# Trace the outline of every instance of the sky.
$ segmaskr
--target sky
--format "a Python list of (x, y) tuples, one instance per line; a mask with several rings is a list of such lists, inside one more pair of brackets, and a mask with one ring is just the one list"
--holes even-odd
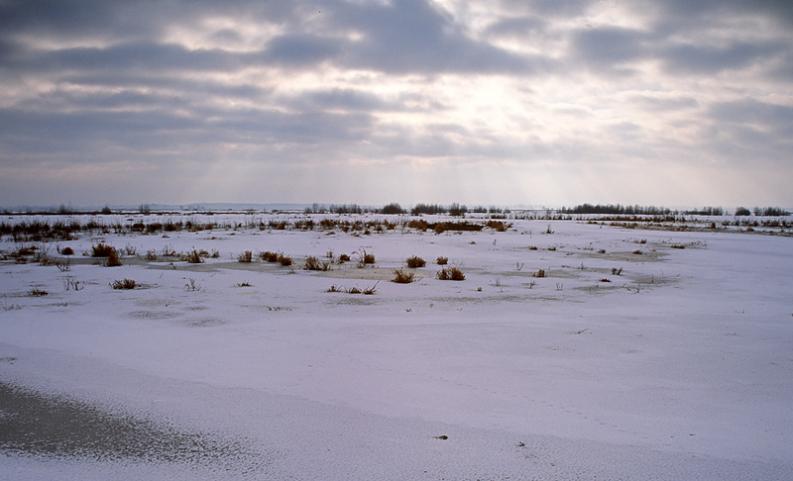
[(585, 202), (694, 206), (793, 205), (793, 2), (764, 0), (591, 1), (587, 0), (465, 0), (227, 1), (0, 0), (0, 205), (82, 205), (211, 202), (351, 202), (367, 204), (434, 202), (497, 205), (568, 205)]

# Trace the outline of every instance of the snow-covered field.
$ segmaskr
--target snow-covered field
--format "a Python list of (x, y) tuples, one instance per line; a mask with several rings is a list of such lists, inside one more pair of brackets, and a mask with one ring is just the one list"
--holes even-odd
[[(167, 220), (221, 223), (223, 228), (135, 234), (93, 231), (68, 241), (16, 242), (7, 235), (0, 245), (7, 259), (0, 262), (0, 386), (0, 480), (202, 479), (395, 480), (793, 480), (793, 238), (743, 233), (676, 232), (617, 228), (580, 222), (511, 220), (511, 229), (436, 233), (401, 227), (365, 235), (359, 231), (274, 229), (264, 226), (272, 219), (292, 221), (305, 216), (283, 215), (170, 216)], [(26, 435), (27, 417), (59, 409), (74, 422), (67, 434), (49, 425)], [(169, 455), (144, 439), (153, 428), (198, 441)], [(101, 241), (136, 255), (122, 255), (122, 267), (105, 267), (85, 253)], [(393, 273), (413, 254), (428, 261), (411, 284), (390, 283)], [(353, 258), (325, 273), (302, 269), (306, 255), (325, 259), (328, 252)], [(101, 431), (98, 443), (88, 443), (78, 427), (120, 418), (123, 428)], [(464, 282), (437, 280), (439, 255), (466, 273)], [(218, 252), (198, 265), (162, 255), (163, 250)], [(292, 256), (292, 267), (265, 262), (256, 256), (266, 250)], [(100, 225), (131, 224), (141, 216), (97, 217)], [(8, 254), (30, 244), (39, 249), (20, 264)], [(139, 288), (115, 291), (110, 282), (134, 278)], [(326, 292), (331, 289), (376, 288), (373, 295)], [(376, 256), (375, 265), (357, 266), (363, 250)], [(107, 453), (99, 445), (139, 444)], [(253, 263), (236, 261), (245, 250), (253, 251)], [(312, 216), (353, 221), (362, 217)], [(44, 250), (50, 262), (33, 262)], [(68, 245), (76, 255), (58, 254)], [(156, 261), (144, 258), (153, 249)]]

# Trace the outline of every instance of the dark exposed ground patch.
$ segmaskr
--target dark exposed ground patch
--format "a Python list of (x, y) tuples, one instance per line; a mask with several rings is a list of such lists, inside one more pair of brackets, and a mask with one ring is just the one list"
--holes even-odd
[(12, 454), (53, 457), (76, 457), (107, 461), (127, 459), (149, 462), (178, 462), (225, 470), (250, 470), (259, 461), (255, 453), (236, 441), (222, 441), (205, 434), (182, 432), (172, 427), (124, 414), (112, 413), (83, 402), (33, 391), (10, 384), (0, 382), (0, 451)]

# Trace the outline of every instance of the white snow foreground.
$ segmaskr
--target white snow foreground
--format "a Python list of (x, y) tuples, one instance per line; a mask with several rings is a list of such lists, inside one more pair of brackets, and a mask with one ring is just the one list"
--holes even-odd
[[(104, 480), (108, 479), (487, 480), (793, 480), (793, 239), (753, 234), (626, 230), (579, 223), (511, 220), (511, 230), (435, 234), (400, 227), (369, 235), (315, 230), (237, 228), (140, 234), (87, 232), (75, 240), (42, 243), (1, 241), (5, 255), (26, 244), (48, 251), (49, 262), (0, 262), (0, 383), (52, 398), (78, 401), (110, 415), (133, 417), (244, 446), (245, 455), (218, 463), (141, 457), (96, 458), (90, 453), (45, 455), (7, 448), (14, 440), (0, 433), (0, 480)], [(136, 254), (122, 256), (120, 267), (104, 267), (82, 253), (101, 241)], [(301, 269), (309, 254), (324, 260), (327, 252), (351, 254), (353, 260), (323, 273)], [(414, 254), (428, 261), (411, 284), (391, 283), (392, 272)], [(218, 257), (196, 264), (160, 255), (165, 248), (178, 252), (218, 250)], [(465, 272), (465, 281), (442, 281), (435, 278), (439, 255)], [(256, 258), (261, 251), (281, 252), (294, 258), (290, 268)], [(15, 414), (0, 399), (0, 428), (12, 425)], [(374, 296), (327, 291), (332, 285), (342, 289), (376, 287)], [(374, 266), (356, 267), (357, 254), (364, 250), (377, 256)], [(134, 278), (139, 288), (115, 291), (110, 282)], [(75, 251), (67, 268), (57, 250), (68, 246)], [(254, 252), (253, 263), (236, 262), (245, 249)], [(106, 216), (106, 224), (133, 222), (125, 216)], [(190, 216), (192, 222), (218, 221), (218, 216)], [(158, 260), (144, 259), (154, 249)]]

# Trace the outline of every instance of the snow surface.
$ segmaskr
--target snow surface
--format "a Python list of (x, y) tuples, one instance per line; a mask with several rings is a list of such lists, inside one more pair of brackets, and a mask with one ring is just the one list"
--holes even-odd
[[(45, 457), (0, 451), (0, 479), (194, 479), (421, 480), (428, 479), (791, 480), (793, 471), (793, 238), (750, 234), (629, 230), (582, 223), (514, 220), (512, 230), (433, 234), (400, 229), (362, 236), (314, 231), (239, 229), (145, 235), (103, 235), (50, 244), (50, 258), (59, 258), (54, 246), (72, 246), (77, 254), (67, 273), (50, 266), (2, 261), (0, 272), (0, 382), (87, 402), (112, 412), (124, 413), (244, 443), (257, 453), (255, 462), (233, 467), (125, 460), (99, 461), (88, 456)], [(362, 251), (376, 254), (376, 266), (358, 269), (354, 261), (329, 272), (302, 271), (303, 258)], [(100, 239), (117, 247), (133, 246), (139, 254), (119, 267), (102, 267), (80, 254)], [(140, 254), (167, 246), (178, 251), (219, 249), (220, 257), (198, 265), (170, 261), (146, 262)], [(243, 250), (284, 252), (296, 260), (292, 269), (262, 262), (242, 265), (235, 260)], [(411, 285), (389, 283), (392, 272), (413, 254), (429, 261)], [(464, 282), (436, 280), (436, 256), (446, 256), (467, 275)], [(110, 289), (110, 281), (132, 277), (145, 287), (127, 291)], [(330, 286), (378, 289), (373, 296), (326, 292)], [(241, 222), (300, 216), (238, 216)], [(85, 284), (80, 291), (66, 290), (67, 277)], [(0, 246), (6, 253), (19, 246), (5, 237)], [(101, 222), (130, 222), (124, 217), (106, 216)], [(32, 288), (47, 290), (48, 296), (30, 297)], [(210, 218), (214, 222), (236, 219), (230, 214)], [(539, 268), (547, 271), (546, 278), (531, 277)], [(191, 221), (207, 221), (207, 217), (187, 215)], [(185, 289), (192, 279), (198, 290)]]

